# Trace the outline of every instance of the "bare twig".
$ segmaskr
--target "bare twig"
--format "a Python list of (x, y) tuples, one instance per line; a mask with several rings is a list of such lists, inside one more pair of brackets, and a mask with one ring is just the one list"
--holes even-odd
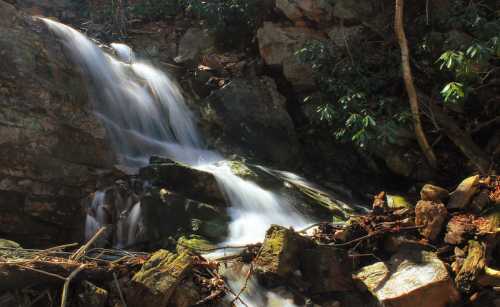
[(113, 276), (114, 282), (116, 287), (121, 301), (124, 307), (127, 307), (126, 301), (125, 300), (120, 286), (117, 278), (116, 273), (113, 272)]
[(82, 258), (85, 253), (94, 242), (105, 232), (106, 228), (107, 227), (101, 227), (97, 232), (88, 242), (77, 250), (77, 251), (68, 259), (77, 261)]
[(29, 270), (42, 274), (56, 278), (60, 279), (65, 281), (66, 279), (66, 278), (60, 275), (52, 273), (37, 269), (28, 266), (24, 266), (19, 264), (15, 264), (16, 266)]
[(86, 267), (86, 264), (82, 264), (69, 275), (66, 279), (64, 284), (62, 293), (61, 298), (61, 307), (66, 307), (68, 294), (69, 285), (72, 279), (80, 272)]
[(253, 273), (254, 267), (253, 268), (253, 263), (250, 263), (250, 268), (248, 272), (247, 273), (245, 281), (243, 286), (233, 300), (231, 301), (231, 305), (233, 305), (235, 301), (240, 299), (241, 294), (245, 291), (248, 285), (249, 280)]

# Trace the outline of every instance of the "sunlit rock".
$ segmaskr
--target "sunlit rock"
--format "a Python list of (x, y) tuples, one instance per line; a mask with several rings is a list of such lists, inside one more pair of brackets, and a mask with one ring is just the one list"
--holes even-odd
[(405, 250), (395, 255), (387, 262), (378, 262), (372, 265), (366, 266), (356, 273), (356, 276), (378, 300), (382, 306), (401, 307), (444, 307), (457, 301), (459, 297), (458, 291), (454, 287), (453, 283), (443, 262), (433, 253), (414, 249), (415, 250)]
[(286, 278), (292, 276), (295, 271), (299, 270), (300, 260), (300, 256), (304, 249), (312, 245), (312, 241), (306, 238), (301, 236), (292, 230), (280, 226), (274, 225), (267, 231), (263, 245), (255, 261), (255, 270), (259, 277), (265, 283), (272, 284), (275, 278)]
[(447, 205), (448, 209), (462, 209), (466, 207), (470, 202), (472, 198), (478, 190), (478, 186), (480, 177), (481, 176), (477, 175), (468, 178), (461, 182), (455, 191), (451, 192), (450, 199)]
[(144, 264), (139, 272), (135, 274), (132, 280), (132, 285), (127, 294), (127, 301), (134, 306), (154, 307), (167, 305), (175, 291), (193, 265), (193, 258), (186, 253), (176, 254), (164, 250), (160, 250), (153, 254), (149, 260)]
[(446, 201), (449, 197), (449, 191), (443, 188), (430, 184), (425, 184), (422, 188), (420, 192), (420, 196), (422, 200), (427, 201), (443, 202)]
[(446, 221), (448, 213), (446, 208), (444, 204), (430, 201), (422, 201), (424, 200), (418, 202), (415, 211), (415, 225), (424, 227), (418, 230), (424, 237), (432, 241), (436, 240), (443, 229), (444, 223)]

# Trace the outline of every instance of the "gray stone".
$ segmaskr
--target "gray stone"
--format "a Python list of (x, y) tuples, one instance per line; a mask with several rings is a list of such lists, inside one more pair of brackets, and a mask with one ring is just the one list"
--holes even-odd
[(214, 48), (215, 41), (213, 35), (206, 29), (193, 27), (188, 29), (179, 42), (178, 51), (178, 55), (174, 60), (178, 63), (184, 63), (190, 61), (196, 61), (201, 54), (210, 50)]
[(300, 154), (299, 145), (293, 122), (286, 109), (286, 100), (278, 91), (273, 79), (266, 77), (249, 79), (234, 79), (229, 83), (206, 98), (202, 107), (202, 127), (209, 142), (212, 146), (228, 155), (235, 154), (284, 167), (295, 164)]

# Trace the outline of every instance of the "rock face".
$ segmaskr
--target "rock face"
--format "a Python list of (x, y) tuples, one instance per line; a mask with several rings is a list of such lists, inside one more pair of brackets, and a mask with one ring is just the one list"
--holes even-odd
[(327, 22), (331, 20), (333, 12), (333, 8), (329, 1), (323, 0), (276, 0), (276, 7), (285, 14), (287, 18), (294, 22), (298, 26), (305, 26), (305, 19), (314, 21), (318, 23)]
[(151, 258), (146, 262), (138, 273), (132, 278), (132, 285), (127, 294), (127, 302), (133, 306), (166, 306), (173, 295), (177, 287), (183, 280), (187, 273), (193, 266), (193, 258), (186, 253), (177, 255), (164, 250), (160, 250), (151, 256)]
[(112, 165), (113, 157), (104, 140), (104, 130), (88, 108), (87, 97), (83, 80), (64, 55), (62, 47), (48, 31), (42, 22), (18, 13), (14, 7), (0, 0), (0, 52), (2, 59), (0, 66), (0, 207), (2, 212), (0, 232), (27, 247), (71, 242), (83, 239), (83, 226), (85, 213), (80, 201), (95, 188), (98, 174)]
[(458, 300), (459, 296), (457, 291), (454, 287), (444, 263), (439, 260), (435, 254), (428, 252), (416, 250), (407, 250), (394, 255), (389, 262), (379, 262), (361, 269), (356, 275), (359, 279), (378, 300), (382, 306), (399, 307), (418, 307), (422, 306), (431, 307), (443, 307)]
[(299, 156), (299, 145), (292, 120), (286, 110), (285, 98), (278, 93), (275, 82), (266, 76), (249, 80), (241, 79), (235, 79), (205, 99), (202, 109), (203, 116), (205, 120), (204, 127), (207, 137), (212, 138), (209, 142), (218, 149), (228, 154), (236, 154), (253, 158), (259, 161), (265, 161), (269, 163), (283, 166), (295, 163)]
[(303, 47), (306, 42), (314, 40), (324, 40), (326, 35), (307, 28), (295, 27), (286, 27), (270, 22), (265, 22), (261, 28), (257, 32), (257, 36), (260, 54), (267, 65), (271, 65), (283, 67), (284, 77), (298, 90), (303, 90), (313, 88), (315, 84), (311, 67), (308, 65), (299, 63), (297, 56), (295, 54), (296, 51)]
[(443, 226), (448, 214), (446, 207), (441, 203), (437, 203), (430, 201), (425, 201), (421, 200), (423, 201), (419, 201), (415, 209), (416, 216), (415, 221), (416, 226), (425, 226), (419, 230), (422, 235), (426, 238), (432, 241), (436, 240), (439, 235), (443, 229)]

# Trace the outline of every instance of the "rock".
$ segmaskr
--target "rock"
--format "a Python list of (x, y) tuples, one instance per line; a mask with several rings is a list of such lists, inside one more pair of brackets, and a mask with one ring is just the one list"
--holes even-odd
[(54, 17), (65, 22), (71, 22), (76, 21), (80, 18), (84, 18), (84, 12), (86, 8), (86, 3), (82, 1), (79, 3), (75, 1), (71, 0), (47, 0), (43, 1), (37, 0), (12, 0), (12, 3), (25, 12), (31, 15), (36, 16), (41, 16)]
[(284, 167), (291, 165), (295, 165), (300, 156), (300, 150), (293, 122), (286, 109), (286, 100), (278, 91), (275, 83), (270, 77), (259, 77), (261, 78), (243, 79), (237, 78), (213, 93), (205, 99), (202, 111), (204, 129), (211, 145), (227, 154), (234, 154)]
[(314, 83), (313, 73), (310, 65), (298, 63), (295, 52), (304, 46), (306, 42), (317, 40), (325, 40), (326, 38), (323, 34), (307, 28), (295, 27), (284, 27), (274, 23), (268, 22), (264, 22), (263, 26), (257, 30), (257, 38), (259, 46), (260, 55), (264, 60), (267, 65), (274, 65), (282, 67), (286, 75), (287, 80), (289, 81), (300, 90), (309, 90)]
[(449, 197), (449, 191), (443, 188), (431, 184), (427, 184), (422, 187), (422, 188), (420, 192), (420, 196), (422, 200), (427, 201), (442, 202), (446, 201)]
[(174, 60), (178, 63), (195, 62), (203, 52), (204, 53), (214, 48), (215, 40), (212, 34), (206, 29), (194, 27), (189, 28), (179, 41), (178, 54)]
[(475, 229), (474, 222), (474, 216), (470, 214), (460, 214), (452, 217), (447, 225), (447, 232), (444, 239), (445, 242), (452, 245), (460, 245), (466, 242), (467, 239), (474, 234)]
[(180, 253), (186, 250), (194, 250), (199, 252), (203, 252), (205, 250), (211, 249), (215, 247), (212, 243), (199, 236), (195, 235), (192, 235), (188, 236), (183, 236), (178, 239), (177, 244), (177, 252)]
[(344, 250), (327, 247), (321, 247), (319, 246), (312, 249), (305, 250), (301, 259), (301, 270), (303, 274), (304, 280), (311, 284), (311, 288), (309, 290), (313, 295), (352, 290), (353, 288), (353, 281), (351, 276), (350, 267), (351, 265)]
[(127, 292), (127, 303), (133, 306), (155, 307), (156, 306), (167, 306), (175, 291), (189, 271), (193, 265), (193, 258), (186, 253), (176, 254), (163, 250), (161, 250), (154, 253), (146, 263), (142, 267), (140, 271), (133, 276), (131, 288)]
[(419, 229), (420, 234), (431, 241), (435, 241), (443, 229), (444, 222), (446, 221), (448, 212), (444, 204), (430, 201), (425, 201), (423, 200), (418, 202), (415, 211), (416, 216), (415, 219), (415, 226), (426, 226), (423, 228)]
[(366, 0), (336, 0), (333, 10), (333, 16), (337, 18), (344, 19), (349, 19), (364, 20), (368, 18), (374, 11), (374, 5), (372, 1)]
[(293, 85), (295, 89), (299, 90), (306, 90), (314, 88), (316, 83), (315, 84), (314, 78), (308, 78), (313, 75), (313, 72), (311, 66), (304, 64), (299, 61), (298, 57), (287, 57), (283, 62), (283, 74), (288, 81)]
[(2, 212), (0, 231), (4, 236), (17, 241), (26, 247), (45, 247), (83, 240), (85, 213), (81, 200), (94, 189), (101, 173), (111, 168), (114, 162), (114, 155), (105, 140), (105, 131), (90, 108), (85, 83), (79, 71), (69, 60), (62, 46), (41, 21), (24, 15), (10, 5), (0, 0), (0, 83), (4, 90), (0, 90), (0, 208)]
[(388, 195), (386, 196), (387, 200), (387, 204), (388, 208), (395, 209), (403, 209), (405, 208), (412, 209), (413, 207), (408, 201), (405, 197), (398, 195)]
[(470, 202), (472, 198), (478, 190), (478, 186), (480, 177), (481, 176), (477, 175), (468, 178), (461, 182), (454, 192), (452, 192), (450, 196), (450, 200), (447, 205), (448, 209), (462, 209), (466, 207)]
[(360, 25), (354, 26), (334, 26), (328, 30), (328, 36), (333, 42), (337, 47), (342, 47), (342, 48), (346, 47), (346, 42), (350, 46), (356, 42), (356, 38), (358, 38), (360, 34), (364, 27)]
[(146, 235), (146, 239), (151, 242), (160, 241), (171, 236), (177, 236), (179, 232), (202, 235), (213, 241), (218, 242), (222, 241), (227, 236), (228, 230), (229, 218), (225, 209), (191, 200), (165, 189), (153, 188), (146, 192), (141, 201), (141, 207)]
[(106, 290), (102, 289), (87, 281), (83, 281), (79, 286), (77, 292), (78, 294), (76, 300), (76, 306), (81, 307), (85, 307), (89, 306), (96, 307), (105, 307), (108, 299), (108, 293)]
[(196, 306), (198, 301), (199, 301), (205, 297), (200, 296), (201, 290), (198, 285), (191, 280), (183, 280), (174, 293), (172, 297), (168, 306), (171, 307), (187, 307)]
[(483, 189), (472, 199), (471, 206), (476, 212), (480, 212), (487, 207), (491, 200), (490, 199), (490, 193), (487, 189)]
[(444, 307), (459, 300), (459, 295), (457, 291), (454, 287), (445, 265), (434, 253), (418, 250), (410, 250), (406, 249), (395, 255), (387, 262), (378, 262), (372, 265), (366, 266), (356, 273), (356, 277), (360, 280), (377, 299), (382, 306), (401, 307), (418, 307), (422, 306), (433, 307)]
[(308, 19), (314, 21), (318, 23), (323, 23), (328, 22), (332, 19), (333, 8), (329, 1), (323, 0), (276, 0), (276, 7), (284, 13), (286, 17), (292, 21), (298, 26), (305, 26), (304, 19)]
[(273, 284), (276, 279), (291, 277), (295, 271), (299, 270), (300, 256), (303, 250), (312, 245), (312, 241), (296, 233), (292, 230), (280, 226), (274, 225), (267, 231), (265, 239), (257, 257), (254, 262), (256, 274), (263, 283), (268, 284)]
[(226, 200), (219, 188), (216, 178), (211, 173), (193, 168), (188, 165), (170, 160), (161, 161), (152, 159), (152, 163), (148, 166), (140, 170), (140, 175), (142, 179), (151, 181), (153, 185), (162, 187), (191, 199), (212, 204), (225, 204)]

